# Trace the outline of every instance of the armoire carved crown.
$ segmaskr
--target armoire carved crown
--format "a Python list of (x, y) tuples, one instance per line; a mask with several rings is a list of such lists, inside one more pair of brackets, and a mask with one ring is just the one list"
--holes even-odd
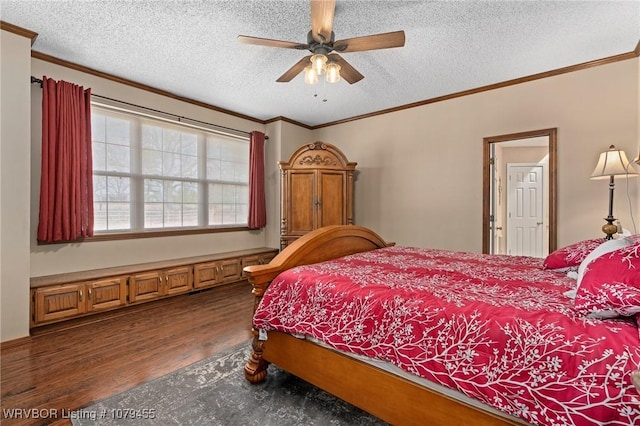
[(308, 232), (323, 226), (339, 224), (353, 224), (353, 177), (357, 163), (348, 161), (344, 153), (332, 144), (318, 141), (303, 145), (295, 151), (287, 162), (282, 161), (278, 163), (281, 170), (281, 248)]

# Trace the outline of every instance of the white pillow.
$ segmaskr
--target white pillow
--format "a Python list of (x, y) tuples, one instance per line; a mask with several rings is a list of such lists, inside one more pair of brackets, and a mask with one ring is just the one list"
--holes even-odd
[(579, 288), (587, 267), (592, 261), (605, 254), (630, 245), (632, 241), (626, 238), (619, 238), (617, 239), (607, 240), (590, 252), (580, 264), (578, 268), (577, 277), (571, 276), (569, 277), (577, 279), (576, 287), (574, 289), (564, 292), (563, 295), (571, 299), (575, 299), (575, 297)]
[[(564, 296), (571, 299), (575, 299), (575, 297), (577, 293), (577, 287), (573, 289), (563, 293)], [(576, 280), (578, 276), (577, 271), (570, 271), (567, 273), (567, 277)]]
[(576, 290), (579, 288), (587, 267), (592, 261), (599, 257), (603, 255), (611, 252), (628, 246), (632, 244), (631, 240), (627, 238), (620, 238), (605, 241), (590, 253), (584, 259), (579, 266), (578, 271), (577, 283)]

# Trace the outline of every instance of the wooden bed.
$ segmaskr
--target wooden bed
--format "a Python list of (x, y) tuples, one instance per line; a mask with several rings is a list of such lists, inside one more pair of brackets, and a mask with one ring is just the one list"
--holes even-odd
[[(268, 365), (272, 363), (314, 385), (392, 424), (401, 425), (464, 425), (468, 424), (483, 425), (528, 424), (522, 420), (484, 407), (480, 404), (473, 405), (413, 382), (343, 353), (285, 333), (270, 331), (265, 340), (254, 327), (253, 352), (244, 369), (246, 379), (252, 383), (259, 383), (266, 378)], [(298, 266), (321, 262), (352, 254), (393, 246), (375, 233), (363, 227), (349, 225), (325, 227), (309, 233), (294, 242), (286, 248), (267, 265), (250, 266), (245, 269), (255, 297), (255, 310), (271, 281), (283, 271)], [(640, 389), (640, 372), (636, 371), (632, 375), (633, 383)]]
[[(266, 378), (268, 365), (272, 363), (314, 385), (392, 424), (401, 425), (467, 425), (472, 418), (474, 425), (510, 425), (526, 423), (512, 417), (501, 417), (446, 396), (331, 349), (280, 332), (269, 332), (267, 341), (259, 340), (257, 332), (254, 328), (253, 352), (245, 367), (245, 378), (252, 383), (259, 383)], [(246, 266), (245, 271), (252, 286), (256, 307), (270, 282), (281, 272), (296, 266), (320, 262), (347, 255), (393, 245), (368, 229), (354, 225), (341, 226), (337, 225), (322, 228), (305, 235), (288, 246), (267, 265)]]

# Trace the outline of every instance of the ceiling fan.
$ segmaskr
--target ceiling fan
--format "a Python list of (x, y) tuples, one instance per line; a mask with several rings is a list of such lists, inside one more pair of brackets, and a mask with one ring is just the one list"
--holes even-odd
[(305, 56), (275, 81), (280, 82), (288, 82), (305, 70), (305, 82), (312, 84), (318, 81), (318, 76), (325, 73), (327, 82), (337, 82), (342, 76), (350, 85), (359, 81), (365, 77), (353, 67), (337, 53), (355, 52), (400, 47), (405, 45), (405, 36), (404, 31), (398, 31), (351, 38), (335, 41), (335, 36), (332, 29), (336, 0), (311, 0), (311, 31), (307, 34), (307, 43), (300, 43), (240, 35), (238, 37), (239, 42), (256, 45), (301, 50), (308, 50), (313, 54)]

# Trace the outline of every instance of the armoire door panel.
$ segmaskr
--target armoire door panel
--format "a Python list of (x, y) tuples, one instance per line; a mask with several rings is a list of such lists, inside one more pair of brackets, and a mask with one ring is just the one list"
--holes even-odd
[(346, 176), (344, 172), (331, 172), (321, 171), (318, 176), (319, 186), (319, 205), (317, 222), (319, 227), (333, 225), (338, 225), (345, 224), (346, 217), (345, 194), (345, 180)]
[(288, 214), (288, 220), (287, 225), (289, 234), (297, 235), (302, 235), (316, 228), (315, 227), (316, 195), (316, 179), (315, 170), (309, 171), (297, 171), (291, 173), (289, 184), (290, 192), (290, 201), (287, 206)]

